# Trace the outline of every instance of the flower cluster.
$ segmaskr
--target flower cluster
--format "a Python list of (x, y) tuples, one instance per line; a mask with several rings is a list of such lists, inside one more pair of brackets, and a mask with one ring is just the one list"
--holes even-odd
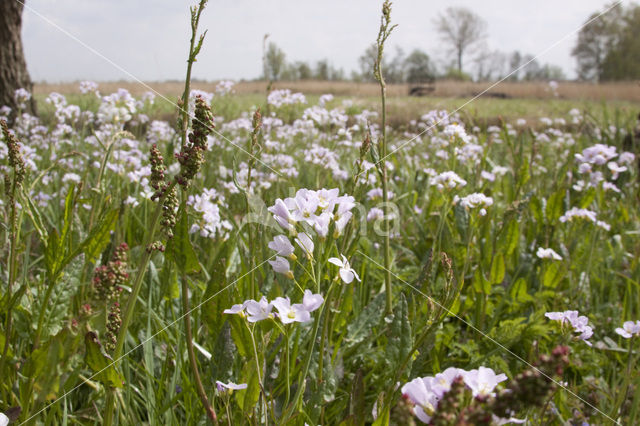
[(494, 390), (500, 382), (507, 380), (506, 374), (496, 374), (493, 369), (482, 367), (469, 371), (453, 367), (450, 367), (444, 371), (435, 375), (421, 378), (417, 378), (407, 383), (401, 388), (402, 394), (415, 404), (414, 413), (422, 422), (429, 423), (437, 410), (439, 402), (446, 393), (450, 391), (453, 382), (460, 377), (466, 386), (471, 390), (474, 397), (490, 397), (495, 396)]
[(574, 207), (564, 213), (559, 219), (561, 223), (570, 222), (576, 219), (581, 219), (589, 221), (593, 223), (597, 226), (602, 228), (607, 231), (611, 230), (610, 229), (610, 225), (603, 221), (597, 220), (596, 212), (587, 209)]
[(487, 212), (485, 208), (493, 205), (493, 197), (488, 197), (481, 193), (474, 193), (464, 197), (460, 197), (456, 195), (453, 200), (454, 204), (459, 204), (463, 207), (467, 209), (473, 209), (480, 208), (479, 212), (480, 216), (485, 216)]
[(94, 272), (93, 283), (99, 299), (110, 301), (116, 301), (122, 290), (122, 286), (129, 278), (129, 274), (127, 271), (127, 265), (128, 259), (127, 252), (129, 248), (126, 243), (122, 243), (115, 249), (112, 260), (106, 264), (96, 268)]
[(267, 100), (268, 104), (278, 108), (284, 105), (306, 104), (307, 102), (305, 96), (301, 93), (293, 93), (288, 89), (283, 89), (281, 90), (275, 90), (269, 93)]
[(332, 222), (335, 226), (335, 236), (339, 236), (352, 217), (351, 209), (355, 206), (355, 199), (348, 195), (339, 196), (339, 188), (329, 190), (323, 189), (317, 191), (305, 189), (299, 189), (294, 198), (277, 199), (274, 205), (268, 208), (276, 221), (283, 229), (295, 235), (297, 234), (296, 225), (311, 227), (322, 238), (327, 237)]
[(445, 189), (458, 189), (466, 185), (468, 183), (453, 171), (447, 171), (431, 177), (429, 180), (429, 185), (434, 186), (441, 191)]
[(593, 331), (592, 327), (588, 325), (588, 318), (585, 316), (580, 316), (578, 311), (569, 310), (562, 312), (549, 312), (545, 313), (545, 317), (555, 321), (560, 321), (561, 325), (569, 324), (573, 328), (574, 332), (579, 334), (577, 338), (584, 341), (587, 345), (592, 346), (592, 343), (587, 340), (593, 335)]
[[(632, 164), (634, 158), (634, 154), (627, 152), (622, 153), (619, 158), (619, 163), (612, 160), (618, 156), (615, 146), (610, 146), (602, 144), (596, 144), (585, 149), (580, 153), (575, 154), (575, 158), (578, 164), (578, 172), (588, 177), (588, 181), (583, 180), (579, 180), (572, 186), (575, 190), (580, 191), (586, 187), (596, 187), (601, 184), (603, 189), (617, 192), (621, 192), (613, 181), (617, 180), (620, 173), (627, 171), (629, 169), (623, 164)], [(611, 182), (607, 180), (605, 174), (607, 168), (610, 173)], [(598, 170), (598, 166), (605, 166), (604, 171)]]
[(115, 349), (117, 341), (117, 337), (122, 323), (120, 306), (118, 302), (114, 302), (111, 306), (108, 314), (106, 328), (107, 328), (106, 335), (105, 350), (111, 354)]
[(195, 101), (195, 116), (192, 122), (192, 131), (189, 135), (189, 142), (184, 145), (180, 153), (175, 155), (181, 166), (181, 174), (176, 178), (178, 183), (186, 190), (204, 162), (204, 153), (207, 148), (207, 137), (214, 130), (213, 117), (209, 104), (200, 96), (196, 96)]
[[(314, 294), (309, 290), (305, 290), (302, 303), (292, 305), (289, 298), (278, 297), (270, 303), (263, 295), (260, 301), (248, 300), (241, 304), (234, 305), (230, 308), (223, 311), (226, 314), (236, 314), (242, 317), (246, 317), (248, 321), (254, 323), (263, 320), (277, 318), (284, 324), (295, 322), (305, 323), (311, 320), (310, 313), (318, 309), (325, 300), (320, 294)], [(278, 310), (277, 314), (271, 313), (274, 307)]]

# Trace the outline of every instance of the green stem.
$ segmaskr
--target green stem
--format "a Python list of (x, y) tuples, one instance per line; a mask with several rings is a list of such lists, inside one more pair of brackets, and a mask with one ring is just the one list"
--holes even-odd
[(330, 300), (335, 281), (333, 281), (328, 290), (326, 299), (320, 311), (316, 317), (314, 323), (310, 346), (305, 358), (303, 374), (300, 377), (297, 390), (292, 405), (287, 410), (283, 416), (283, 420), (282, 424), (286, 424), (293, 411), (301, 402), (302, 395), (304, 391), (304, 385), (309, 369), (315, 343), (319, 329), (321, 316), (325, 314), (326, 308), (330, 302)]
[(190, 365), (196, 384), (196, 389), (207, 415), (213, 424), (218, 424), (217, 417), (214, 409), (210, 403), (200, 377), (196, 358), (193, 346), (193, 341), (189, 306), (188, 291), (188, 281), (186, 276), (182, 274), (182, 294), (183, 314), (189, 361)]

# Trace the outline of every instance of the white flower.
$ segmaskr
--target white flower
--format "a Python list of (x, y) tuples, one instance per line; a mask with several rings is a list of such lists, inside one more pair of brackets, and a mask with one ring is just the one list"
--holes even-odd
[(293, 261), (297, 257), (293, 254), (294, 248), (287, 237), (283, 235), (277, 235), (272, 241), (268, 243), (268, 247), (273, 250), (276, 251), (279, 256), (282, 256), (292, 258)]
[(308, 289), (304, 291), (303, 304), (306, 310), (310, 312), (314, 311), (320, 307), (324, 301), (322, 294), (314, 294)]
[(295, 238), (295, 242), (301, 247), (305, 254), (309, 259), (313, 258), (314, 244), (311, 238), (304, 231), (298, 234), (297, 238)]
[(216, 381), (216, 385), (218, 392), (222, 392), (226, 391), (231, 392), (234, 390), (238, 390), (245, 389), (247, 388), (247, 384), (236, 384), (232, 382), (226, 383), (224, 383), (220, 381)]
[(592, 346), (592, 345), (588, 340), (593, 334), (593, 328), (587, 325), (589, 319), (585, 316), (579, 316), (579, 312), (570, 310), (562, 312), (546, 312), (544, 316), (552, 320), (560, 321), (562, 325), (569, 323), (576, 332), (581, 334), (577, 338), (584, 341), (587, 345)]
[(634, 336), (640, 336), (640, 321), (625, 321), (622, 328), (615, 328), (615, 332), (621, 336), (628, 339)]
[(329, 262), (339, 267), (340, 268), (339, 273), (341, 278), (346, 284), (350, 284), (354, 278), (358, 281), (361, 281), (358, 275), (354, 269), (350, 267), (350, 265), (348, 261), (344, 255), (341, 254), (342, 260), (334, 257), (328, 259)]
[(297, 304), (291, 305), (289, 298), (277, 297), (272, 303), (278, 311), (278, 316), (282, 323), (287, 324), (294, 322), (309, 322), (311, 319), (309, 311), (305, 309), (304, 304)]
[(0, 413), (0, 426), (7, 426), (9, 423), (9, 419), (4, 413)]
[(283, 274), (289, 278), (293, 280), (293, 273), (290, 268), (288, 260), (277, 255), (275, 260), (271, 260), (267, 261), (272, 265), (274, 272)]
[(264, 295), (259, 302), (253, 300), (249, 300), (244, 302), (244, 306), (248, 315), (247, 321), (251, 322), (255, 322), (274, 317), (271, 313), (274, 304), (268, 302)]
[(562, 257), (552, 249), (550, 248), (546, 248), (539, 247), (536, 253), (537, 257), (543, 259), (562, 260)]
[(245, 314), (244, 309), (244, 304), (235, 304), (230, 308), (223, 311), (224, 314), (237, 314), (244, 318)]
[(479, 367), (479, 369), (472, 370), (463, 375), (464, 382), (472, 391), (474, 397), (481, 395), (482, 396), (495, 396), (494, 390), (498, 383), (507, 380), (507, 376), (504, 374), (497, 375), (491, 368)]

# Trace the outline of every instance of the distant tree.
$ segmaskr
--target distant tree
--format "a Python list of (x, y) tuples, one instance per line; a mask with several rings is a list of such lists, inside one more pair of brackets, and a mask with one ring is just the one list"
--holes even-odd
[(475, 68), (477, 81), (488, 81), (500, 79), (502, 77), (506, 61), (506, 55), (498, 50), (492, 51), (484, 49), (478, 52), (474, 59)]
[(618, 37), (614, 46), (607, 54), (602, 62), (601, 77), (602, 80), (619, 80), (640, 79), (640, 6), (632, 6), (627, 9), (621, 24), (621, 28)]
[(294, 64), (294, 65), (297, 70), (297, 74), (299, 79), (302, 80), (308, 80), (314, 77), (311, 68), (306, 62), (299, 61)]
[(473, 12), (465, 8), (458, 8), (448, 7), (444, 14), (441, 14), (436, 18), (435, 23), (440, 34), (442, 41), (449, 45), (451, 50), (455, 54), (457, 61), (457, 71), (463, 72), (463, 55), (472, 47), (486, 38), (486, 29), (487, 25), (485, 21)]
[[(572, 55), (576, 58), (577, 64), (577, 72), (580, 79), (587, 80), (598, 81), (602, 79), (604, 62), (606, 57), (614, 48), (620, 36), (621, 31), (622, 17), (624, 14), (623, 6), (617, 5), (604, 14), (598, 17), (599, 13), (594, 13), (586, 20), (587, 24), (583, 26), (578, 35), (577, 43), (572, 51)], [(605, 10), (610, 8), (612, 6), (607, 6)]]
[(435, 75), (435, 71), (428, 54), (418, 49), (414, 49), (406, 58), (404, 62), (404, 66), (406, 75), (406, 81), (413, 84), (418, 83), (427, 82), (433, 79)]
[[(367, 48), (363, 54), (359, 57), (358, 62), (360, 70), (359, 81), (371, 82), (376, 81), (373, 74), (374, 64), (377, 58), (377, 47), (374, 43)], [(387, 68), (387, 61), (383, 58), (382, 68), (385, 69)]]
[(325, 81), (330, 80), (331, 75), (330, 74), (330, 67), (329, 63), (327, 59), (324, 59), (317, 62), (314, 73), (314, 79), (321, 80)]
[(510, 67), (509, 73), (513, 73), (509, 78), (510, 81), (519, 81), (520, 70), (519, 69), (522, 63), (522, 56), (519, 51), (514, 51), (511, 55), (509, 59), (509, 69)]
[(266, 51), (265, 58), (265, 67), (266, 75), (267, 79), (275, 81), (280, 79), (281, 75), (285, 69), (286, 65), (286, 56), (283, 50), (281, 50), (274, 42), (270, 42)]
[[(14, 96), (14, 92), (21, 87), (32, 93), (33, 86), (27, 69), (23, 51), (23, 47), (21, 35), (23, 3), (16, 1), (0, 1), (0, 106), (5, 105), (10, 106), (14, 112), (17, 106)], [(31, 112), (35, 113), (35, 102), (33, 96), (27, 107)]]
[(405, 57), (404, 50), (400, 47), (397, 46), (395, 54), (391, 62), (387, 64), (383, 71), (386, 82), (394, 84), (404, 83), (405, 79)]

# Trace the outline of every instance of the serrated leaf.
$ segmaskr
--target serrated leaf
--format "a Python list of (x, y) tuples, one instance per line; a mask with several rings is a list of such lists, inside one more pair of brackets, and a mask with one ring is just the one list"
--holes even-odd
[(359, 344), (371, 335), (371, 330), (380, 323), (381, 313), (385, 302), (384, 293), (380, 293), (365, 307), (357, 318), (347, 326), (347, 336), (344, 342), (346, 347), (352, 347)]
[(454, 209), (455, 223), (458, 231), (463, 240), (467, 240), (467, 235), (469, 231), (469, 214), (466, 208), (459, 203), (455, 205)]
[(237, 350), (231, 337), (231, 329), (229, 323), (225, 322), (215, 344), (213, 356), (211, 360), (211, 376), (214, 380), (218, 380), (226, 383), (232, 379), (233, 379), (233, 366), (234, 356)]
[(110, 356), (103, 352), (102, 347), (95, 332), (91, 331), (85, 335), (85, 344), (86, 348), (85, 357), (85, 361), (95, 374), (91, 377), (107, 386), (122, 388), (124, 384), (124, 378), (116, 369)]
[(198, 261), (196, 253), (190, 241), (189, 234), (188, 218), (183, 205), (178, 212), (179, 218), (174, 230), (174, 237), (168, 241), (166, 251), (166, 255), (173, 260), (181, 273), (186, 274), (191, 274), (200, 272), (200, 265)]
[(392, 368), (391, 373), (395, 373), (395, 370), (400, 367), (402, 362), (406, 359), (413, 345), (413, 339), (410, 321), (408, 315), (408, 305), (405, 296), (401, 292), (399, 302), (394, 309), (394, 318), (389, 330), (389, 337), (386, 349), (386, 358), (391, 364)]

